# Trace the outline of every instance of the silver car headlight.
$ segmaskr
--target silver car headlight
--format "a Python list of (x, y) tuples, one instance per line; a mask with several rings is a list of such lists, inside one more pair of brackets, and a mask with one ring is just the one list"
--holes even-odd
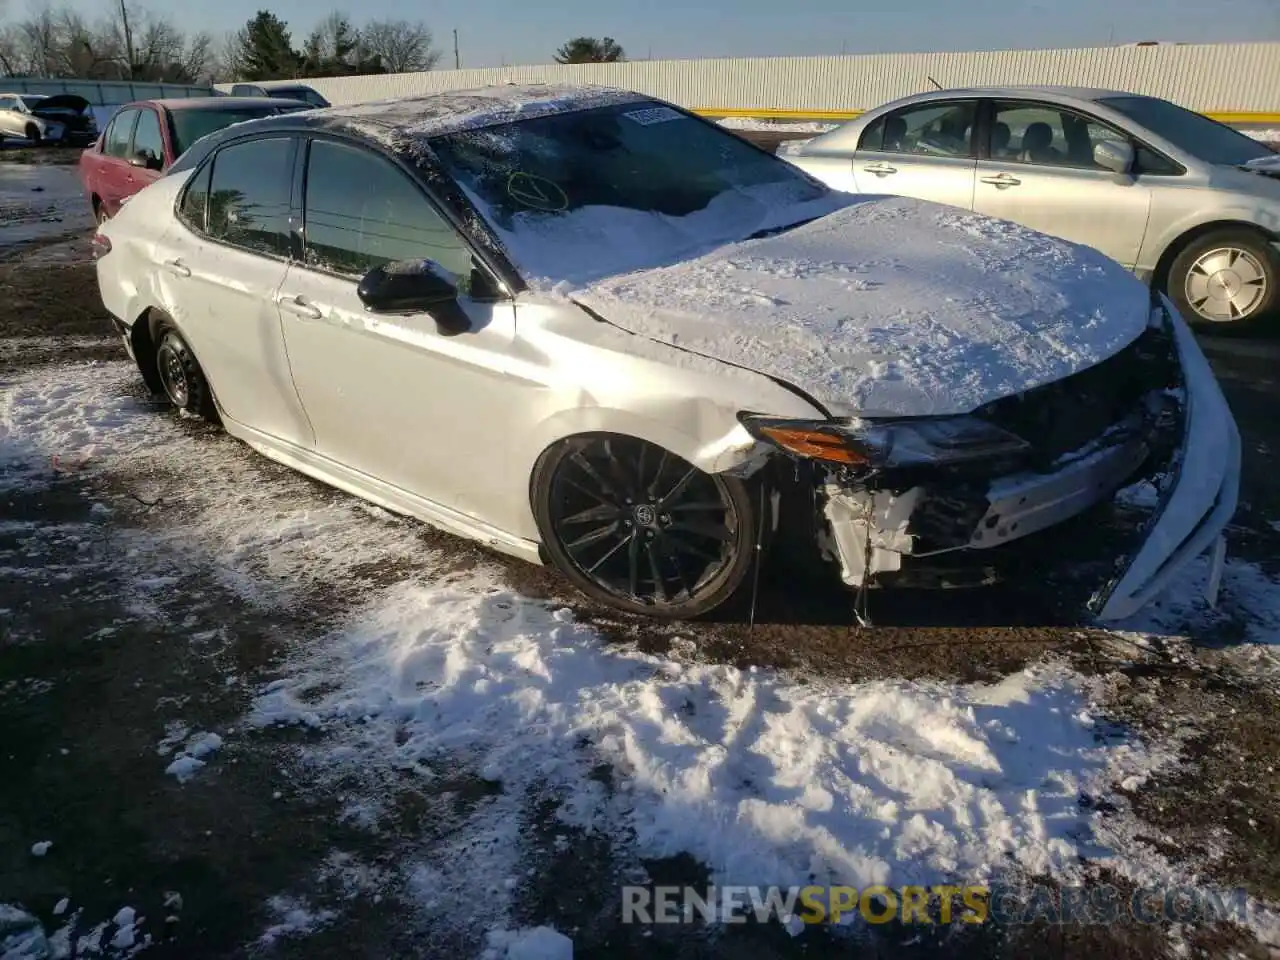
[(738, 419), (755, 438), (800, 458), (872, 469), (885, 469), (933, 465), (942, 466), (1020, 454), (1030, 449), (1030, 444), (1021, 438), (987, 422), (968, 415), (926, 418), (832, 421), (793, 420), (743, 413)]

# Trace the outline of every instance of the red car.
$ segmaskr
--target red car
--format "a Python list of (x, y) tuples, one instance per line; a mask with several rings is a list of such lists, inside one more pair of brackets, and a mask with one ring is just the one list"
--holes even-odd
[(96, 221), (100, 223), (116, 213), (125, 200), (159, 178), (183, 152), (201, 137), (235, 123), (266, 116), (314, 108), (305, 102), (263, 97), (212, 97), (145, 100), (127, 104), (117, 111), (97, 141), (83, 153), (79, 162), (80, 175)]

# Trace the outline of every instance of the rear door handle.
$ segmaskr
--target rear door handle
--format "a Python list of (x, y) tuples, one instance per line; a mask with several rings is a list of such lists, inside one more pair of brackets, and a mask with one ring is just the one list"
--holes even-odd
[(322, 311), (318, 307), (308, 302), (302, 295), (281, 295), (278, 301), (279, 306), (286, 311), (303, 318), (317, 320), (323, 317)]
[(1019, 185), (1022, 181), (1018, 178), (1003, 172), (1001, 174), (981, 178), (981, 182), (993, 185), (998, 188), (1002, 188)]
[(876, 162), (864, 166), (864, 170), (880, 177), (886, 176), (897, 172), (897, 168), (885, 162)]
[(179, 259), (170, 259), (163, 261), (163, 266), (171, 273), (177, 276), (184, 277), (191, 277), (191, 270)]

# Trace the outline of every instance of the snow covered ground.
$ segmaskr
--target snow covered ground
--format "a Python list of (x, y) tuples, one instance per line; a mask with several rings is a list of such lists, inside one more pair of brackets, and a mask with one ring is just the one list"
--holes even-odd
[[(11, 377), (0, 400), (0, 492), (51, 482), (50, 466), (89, 476), (128, 478), (132, 495), (154, 503), (180, 482), (181, 521), (131, 534), (121, 564), (122, 588), (140, 610), (163, 591), (173, 567), (207, 566), (255, 610), (287, 611), (342, 592), (371, 565), (416, 564), (411, 574), (366, 586), (321, 633), (292, 649), (270, 682), (256, 681), (245, 724), (214, 732), (172, 727), (159, 744), (157, 763), (190, 790), (199, 790), (226, 750), (251, 748), (256, 736), (288, 726), (303, 731), (290, 761), (297, 784), (343, 797), (340, 822), (382, 837), (396, 833), (397, 799), (408, 782), (427, 792), (435, 842), (403, 835), (391, 868), (327, 867), (354, 876), (364, 896), (401, 896), (411, 905), (413, 923), (466, 936), (496, 957), (539, 956), (521, 950), (564, 948), (564, 931), (522, 929), (513, 911), (544, 853), (528, 826), (533, 811), (551, 805), (551, 833), (601, 835), (629, 879), (644, 881), (641, 861), (686, 852), (708, 867), (714, 882), (770, 885), (978, 882), (1022, 874), (1082, 882), (1102, 866), (1139, 882), (1190, 882), (1195, 871), (1168, 861), (1143, 840), (1126, 795), (1180, 761), (1177, 735), (1150, 743), (1116, 726), (1100, 711), (1101, 685), (1057, 657), (1034, 662), (993, 684), (885, 679), (861, 683), (706, 661), (691, 636), (677, 639), (669, 656), (653, 656), (603, 634), (561, 603), (532, 601), (509, 587), (498, 564), (484, 561), (460, 570), (423, 544), (420, 528), (273, 468), (224, 436), (195, 432), (138, 397), (134, 371), (124, 361), (42, 367)], [(1227, 607), (1246, 611), (1253, 653), (1280, 641), (1280, 588), (1255, 566), (1234, 560), (1223, 584)], [(1192, 571), (1166, 600), (1115, 636), (1151, 643), (1206, 615), (1192, 599), (1204, 571)], [(336, 906), (310, 904), (297, 891), (282, 890), (268, 907), (275, 917), (260, 943), (302, 938), (337, 921)], [(116, 956), (134, 947), (132, 914), (90, 932), (117, 939)], [(1280, 946), (1274, 915), (1258, 904), (1252, 919), (1259, 935)], [(457, 804), (458, 782), (485, 784), (483, 803)]]

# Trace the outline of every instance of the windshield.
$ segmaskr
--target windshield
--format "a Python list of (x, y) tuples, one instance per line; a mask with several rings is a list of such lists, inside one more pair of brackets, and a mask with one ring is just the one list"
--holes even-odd
[(519, 121), (432, 138), (431, 145), (443, 165), (485, 216), (533, 287), (582, 282), (684, 259), (762, 231), (783, 228), (843, 207), (839, 196), (787, 164), (714, 125), (648, 100)]
[(1099, 102), (1121, 113), (1191, 155), (1211, 164), (1235, 165), (1242, 164), (1254, 159), (1273, 155), (1266, 146), (1227, 126), (1162, 99), (1133, 96), (1101, 99)]
[(280, 113), (282, 109), (272, 106), (240, 108), (233, 110), (205, 109), (196, 109), (171, 112), (173, 137), (173, 147), (175, 157), (187, 150), (195, 141), (209, 134), (233, 124)]

